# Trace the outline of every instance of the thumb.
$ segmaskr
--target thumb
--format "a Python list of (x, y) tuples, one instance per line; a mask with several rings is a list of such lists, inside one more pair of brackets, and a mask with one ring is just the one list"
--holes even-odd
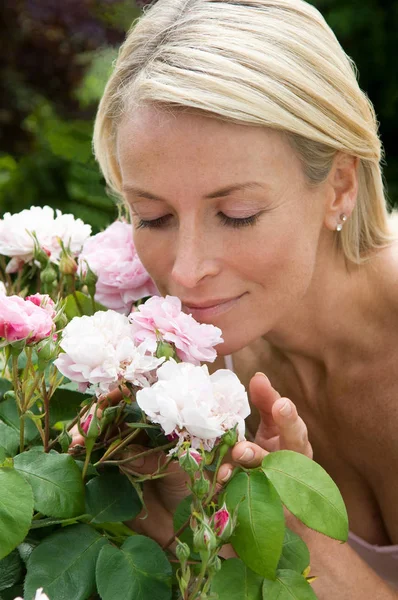
[(279, 428), (274, 419), (273, 414), (273, 405), (281, 396), (272, 386), (270, 381), (264, 373), (258, 372), (251, 378), (249, 389), (250, 395), (250, 399), (252, 403), (258, 411), (260, 419), (260, 422), (256, 437), (267, 440), (279, 435)]

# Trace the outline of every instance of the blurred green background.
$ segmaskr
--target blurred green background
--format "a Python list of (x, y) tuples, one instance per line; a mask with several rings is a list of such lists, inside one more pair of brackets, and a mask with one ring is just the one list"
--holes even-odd
[[(103, 180), (92, 157), (91, 138), (95, 110), (117, 50), (133, 20), (140, 14), (139, 1), (127, 0), (3, 0), (0, 7), (1, 30), (0, 45), (2, 58), (0, 92), (0, 212), (17, 212), (32, 205), (49, 205), (74, 214), (92, 225), (95, 232), (109, 224), (117, 215), (115, 204), (106, 194)], [(391, 204), (398, 206), (398, 149), (395, 142), (398, 136), (398, 76), (396, 53), (398, 46), (398, 0), (325, 0), (312, 0), (328, 21), (345, 49), (358, 65), (360, 84), (374, 103), (386, 152), (385, 177)]]

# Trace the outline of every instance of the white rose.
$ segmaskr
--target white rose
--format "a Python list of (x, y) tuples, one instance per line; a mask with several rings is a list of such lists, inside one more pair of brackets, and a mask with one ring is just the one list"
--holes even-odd
[(169, 360), (157, 370), (158, 381), (149, 388), (141, 390), (137, 393), (137, 403), (152, 421), (160, 424), (166, 435), (177, 434), (181, 440), (190, 440), (192, 447), (197, 448), (203, 445), (204, 449), (211, 450), (216, 440), (228, 430), (237, 425), (240, 439), (244, 439), (244, 420), (250, 413), (250, 409), (246, 391), (235, 374), (228, 370), (220, 370), (210, 376), (206, 366), (197, 366), (187, 363), (177, 363), (173, 360)]
[(149, 374), (161, 364), (164, 359), (159, 359), (150, 354), (156, 349), (156, 344), (145, 342), (137, 346), (133, 340), (133, 330), (129, 322), (128, 318), (114, 311), (100, 311), (91, 316), (76, 317), (64, 328), (61, 344), (64, 354), (60, 354), (55, 363), (60, 372), (73, 381), (86, 385), (93, 384), (98, 386), (99, 392), (108, 392), (112, 384), (128, 381), (141, 386), (149, 385), (148, 380)]
[(91, 226), (83, 223), (82, 219), (76, 219), (72, 214), (63, 214), (57, 209), (55, 217), (53, 209), (48, 206), (40, 207), (35, 206), (15, 214), (5, 213), (0, 222), (0, 254), (13, 258), (7, 272), (13, 272), (20, 263), (30, 263), (33, 259), (35, 242), (32, 234), (34, 233), (40, 246), (49, 256), (51, 261), (55, 263), (59, 261), (61, 250), (60, 240), (76, 255), (80, 252), (84, 242), (91, 235)]

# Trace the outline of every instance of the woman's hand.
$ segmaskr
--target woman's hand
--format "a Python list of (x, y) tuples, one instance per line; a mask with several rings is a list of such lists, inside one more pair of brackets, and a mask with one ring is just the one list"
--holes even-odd
[[(285, 449), (299, 452), (312, 459), (313, 454), (311, 445), (308, 440), (307, 426), (299, 416), (296, 408), (292, 401), (286, 398), (282, 398), (278, 392), (273, 388), (268, 378), (262, 373), (256, 373), (250, 383), (250, 398), (252, 403), (258, 410), (260, 417), (260, 423), (255, 438), (255, 442), (241, 442), (235, 445), (232, 450), (231, 457), (233, 462), (246, 468), (254, 468), (260, 466), (263, 458), (270, 452)], [(227, 482), (233, 472), (233, 464), (226, 462), (221, 467), (218, 474), (218, 482), (221, 486)]]

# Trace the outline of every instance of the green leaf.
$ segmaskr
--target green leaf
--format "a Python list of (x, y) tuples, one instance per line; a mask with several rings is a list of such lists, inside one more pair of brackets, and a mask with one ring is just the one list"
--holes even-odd
[(76, 391), (73, 391), (60, 387), (55, 392), (50, 401), (50, 424), (52, 427), (57, 423), (61, 421), (70, 421), (75, 418), (80, 410), (81, 404), (88, 396)]
[(278, 565), (278, 569), (288, 569), (296, 571), (301, 574), (310, 564), (310, 555), (306, 544), (298, 535), (286, 527), (285, 530), (285, 535), (283, 543), (282, 552)]
[(215, 576), (212, 584), (211, 591), (218, 594), (218, 600), (262, 600), (262, 587), (264, 578), (248, 568), (243, 561), (237, 558), (233, 558), (223, 562), (221, 569)]
[(13, 468), (5, 467), (0, 469), (0, 559), (4, 558), (22, 542), (29, 530), (33, 513), (33, 493), (31, 487), (21, 475)]
[[(13, 429), (17, 434), (19, 440), (19, 430), (20, 424), (18, 412), (15, 400), (11, 398), (5, 400), (0, 403), (0, 420)], [(39, 433), (34, 423), (30, 419), (25, 419), (25, 428), (24, 435), (25, 443), (29, 444), (39, 436)], [(33, 407), (32, 412), (38, 411), (37, 407)]]
[(114, 522), (125, 521), (133, 518), (138, 515), (141, 510), (142, 506), (141, 502), (135, 490), (126, 477), (117, 473), (108, 473), (91, 479), (86, 485), (86, 512), (92, 516), (91, 523)]
[(94, 310), (91, 298), (81, 292), (77, 291), (75, 294), (75, 296), (71, 294), (66, 297), (64, 303), (64, 308), (66, 316), (70, 320), (75, 317), (79, 317), (85, 315), (92, 316), (94, 312), (101, 311), (105, 311), (109, 309), (100, 304), (96, 302), (94, 304)]
[(25, 584), (25, 600), (32, 600), (38, 587), (42, 587), (51, 600), (86, 600), (95, 592), (95, 565), (101, 548), (108, 543), (106, 539), (88, 525), (74, 525), (60, 530), (45, 538), (33, 551), (28, 562)]
[(60, 518), (71, 518), (85, 513), (84, 490), (80, 470), (71, 456), (64, 454), (51, 453), (47, 454), (37, 450), (31, 450), (15, 457), (14, 462), (15, 467), (26, 479), (32, 487), (34, 495), (34, 506), (37, 511), (45, 515)]
[(0, 561), (0, 591), (11, 587), (16, 584), (19, 580), (22, 574), (22, 570), (23, 566), (18, 550), (14, 550), (13, 552), (9, 554)]
[(12, 390), (13, 387), (11, 382), (7, 379), (3, 378), (0, 378), (0, 403), (3, 398), (4, 394), (8, 391)]
[(276, 568), (281, 554), (285, 527), (284, 520), (283, 507), (279, 497), (274, 487), (261, 470), (254, 470), (248, 471), (240, 471), (233, 477), (226, 487), (225, 498), (228, 509), (231, 513), (237, 508), (238, 523), (235, 531), (231, 539), (232, 544), (237, 553), (247, 566), (260, 575), (271, 578), (275, 576)]
[(19, 437), (15, 430), (10, 427), (1, 421), (0, 422), (0, 447), (4, 448), (7, 455), (11, 457), (17, 453), (19, 446)]
[(138, 535), (127, 539), (120, 549), (107, 545), (102, 549), (97, 561), (96, 574), (97, 587), (102, 600), (146, 600), (150, 599), (171, 600), (171, 566), (165, 554), (156, 542), (144, 536)]
[(265, 579), (263, 582), (263, 596), (264, 600), (316, 600), (316, 596), (313, 590), (304, 577), (295, 571), (282, 569), (277, 571), (277, 576), (275, 581)]
[(328, 536), (346, 542), (348, 535), (348, 517), (344, 502), (337, 486), (323, 468), (314, 461), (303, 455), (295, 452), (284, 450), (268, 454), (263, 460), (262, 467), (264, 472), (274, 485), (286, 507), (307, 526)]

